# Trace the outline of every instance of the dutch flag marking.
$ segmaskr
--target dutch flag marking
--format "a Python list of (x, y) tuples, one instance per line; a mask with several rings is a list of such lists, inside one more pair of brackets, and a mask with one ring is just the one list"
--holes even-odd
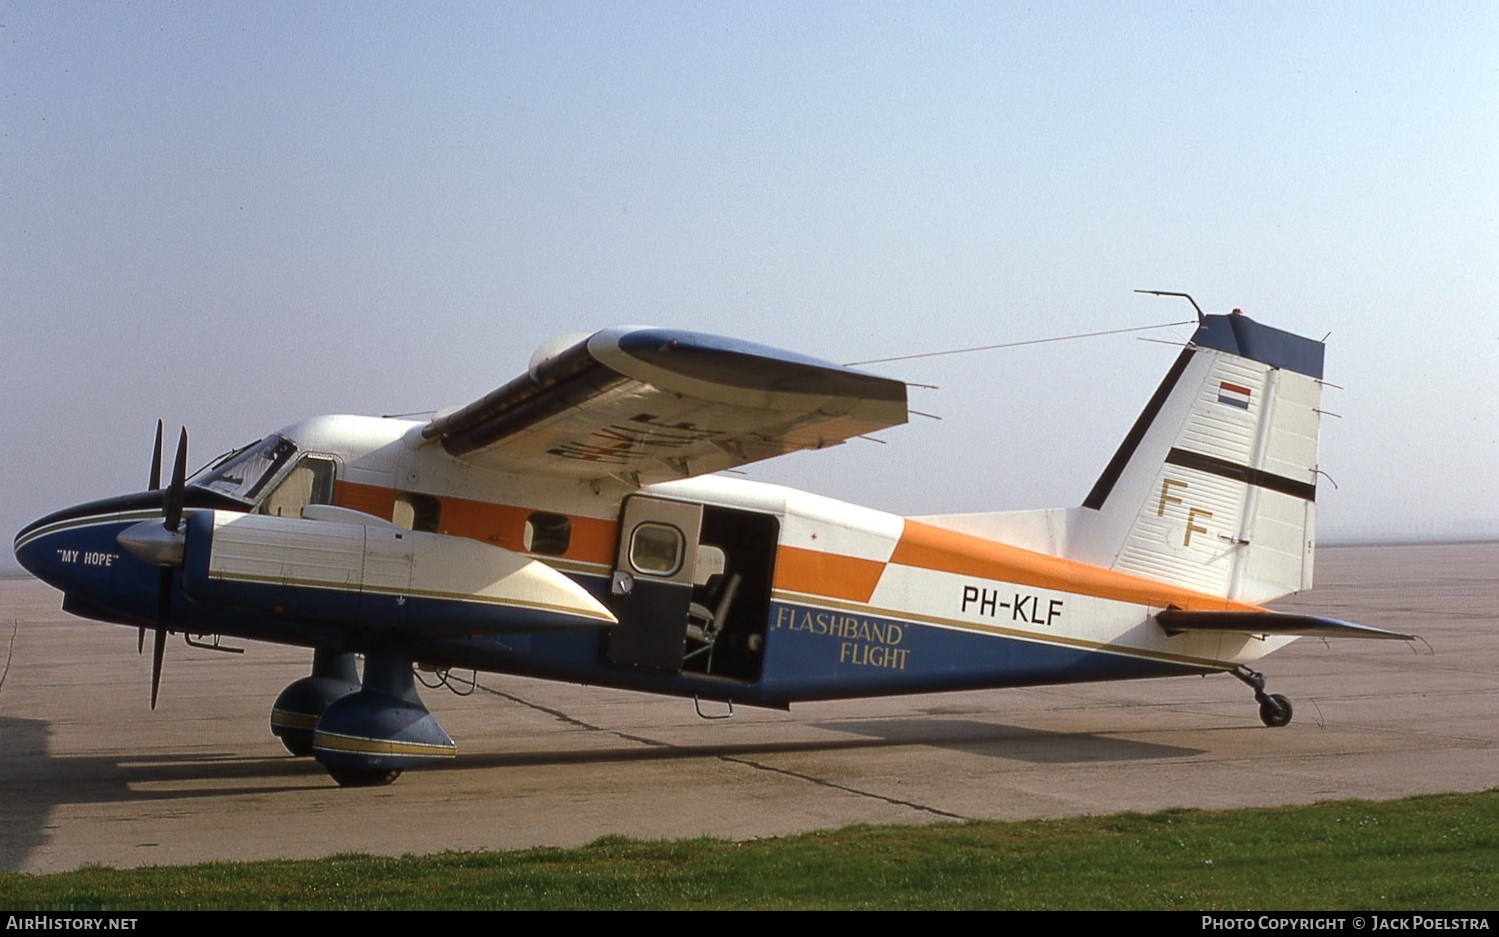
[(1224, 381), (1219, 383), (1218, 402), (1248, 410), (1252, 392), (1250, 388)]

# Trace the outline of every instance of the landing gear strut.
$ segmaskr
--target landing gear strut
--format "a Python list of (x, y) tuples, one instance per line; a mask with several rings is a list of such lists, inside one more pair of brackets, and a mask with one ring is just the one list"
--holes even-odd
[(1290, 700), (1282, 694), (1265, 694), (1265, 678), (1263, 674), (1241, 665), (1233, 670), (1232, 674), (1254, 690), (1255, 699), (1259, 706), (1260, 719), (1268, 727), (1281, 727), (1290, 723), (1293, 715), (1293, 708)]
[(453, 757), (457, 746), (423, 705), (415, 689), (411, 659), (399, 653), (383, 650), (366, 653), (362, 688), (332, 702), (317, 721), (313, 741), (313, 755), (340, 786), (377, 786), (393, 782), (402, 770)]

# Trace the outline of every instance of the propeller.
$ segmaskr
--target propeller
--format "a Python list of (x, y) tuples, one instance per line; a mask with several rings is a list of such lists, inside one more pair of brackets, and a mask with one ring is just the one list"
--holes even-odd
[[(185, 548), (185, 541), (182, 528), (187, 452), (187, 430), (183, 428), (180, 434), (170, 481), (163, 493), (162, 524), (147, 520), (123, 531), (116, 537), (119, 544), (136, 557), (159, 567), (158, 595), (154, 629), (151, 687), (151, 706), (154, 711), (158, 700), (165, 645), (171, 622), (172, 568), (182, 565)], [(159, 420), (156, 447), (150, 478), (154, 490), (160, 487), (161, 451), (161, 424)], [(144, 625), (139, 629), (138, 652), (143, 652), (145, 629)]]
[[(172, 585), (172, 567), (162, 566), (159, 573), (157, 620), (154, 637), (151, 682), (151, 709), (155, 710), (158, 700), (165, 646), (170, 620)], [(187, 451), (187, 432), (184, 426), (180, 433), (171, 480), (164, 498), (164, 519), (163, 526), (175, 539), (180, 533), (183, 508)]]

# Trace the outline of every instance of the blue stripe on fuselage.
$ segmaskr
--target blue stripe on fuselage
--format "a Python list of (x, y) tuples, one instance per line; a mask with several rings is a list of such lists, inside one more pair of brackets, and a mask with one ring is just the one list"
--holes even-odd
[(819, 699), (1155, 677), (1214, 672), (1211, 668), (1196, 667), (1137, 656), (936, 626), (892, 618), (779, 602), (772, 604), (763, 681), (767, 692), (795, 699)]
[[(1214, 668), (1167, 662), (1142, 656), (1066, 646), (786, 602), (772, 602), (764, 646), (765, 662), (758, 682), (744, 682), (692, 673), (666, 674), (632, 672), (607, 665), (596, 632), (506, 635), (503, 647), (492, 642), (460, 648), (447, 642), (448, 656), (465, 660), (461, 665), (674, 695), (736, 700), (748, 704), (784, 706), (793, 702), (915, 693), (1187, 675), (1216, 672)], [(608, 601), (596, 577), (582, 577), (579, 581)]]

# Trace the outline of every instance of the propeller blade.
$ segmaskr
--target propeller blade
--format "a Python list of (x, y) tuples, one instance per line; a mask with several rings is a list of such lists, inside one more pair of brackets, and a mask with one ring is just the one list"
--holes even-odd
[(158, 418), (153, 456), (150, 473), (148, 490), (156, 490), (160, 488), (163, 433), (163, 421)]
[(179, 439), (171, 482), (167, 491), (164, 504), (164, 525), (166, 529), (175, 532), (179, 529), (182, 514), (187, 452), (187, 431), (183, 426)]
[[(161, 486), (161, 473), (162, 451), (164, 424), (162, 420), (158, 419), (156, 429), (152, 460), (148, 482), (148, 490), (158, 490)], [(138, 630), (138, 655), (143, 655), (146, 629), (143, 625)]]
[[(175, 543), (179, 563), (181, 546), (179, 533), (183, 514), (187, 448), (187, 432), (184, 426), (180, 434), (170, 483), (163, 496), (163, 526), (167, 532), (167, 539)], [(166, 640), (170, 624), (171, 600), (173, 583), (172, 568), (164, 564), (159, 572), (157, 613), (154, 631), (151, 683), (151, 709), (155, 709), (158, 701)], [(162, 423), (158, 421), (156, 448), (151, 475), (153, 489), (159, 486)], [(163, 535), (153, 527), (154, 537), (145, 538), (146, 546), (130, 546), (136, 541), (128, 537), (122, 544), (138, 554), (143, 548), (153, 559), (159, 559), (150, 548), (159, 544), (151, 543)], [(145, 628), (141, 627), (138, 633), (138, 653), (143, 651)]]
[[(170, 568), (163, 567), (159, 574), (157, 618), (154, 634), (151, 685), (151, 710), (156, 708), (159, 692), (166, 639), (170, 617), (171, 604), (172, 572)], [(144, 628), (140, 634), (144, 636)]]
[(152, 667), (151, 698), (151, 705), (152, 711), (156, 708), (159, 692), (162, 668), (167, 632), (165, 626), (158, 626), (155, 630)]

